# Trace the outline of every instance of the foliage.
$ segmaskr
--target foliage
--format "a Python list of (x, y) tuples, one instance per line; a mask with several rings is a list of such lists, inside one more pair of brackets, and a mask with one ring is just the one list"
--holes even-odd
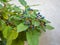
[[(0, 0), (0, 4), (1, 2), (0, 7), (0, 36), (1, 40), (0, 41), (0, 45), (24, 45), (24, 41), (27, 41), (29, 45), (38, 45), (38, 43), (39, 37), (43, 30), (45, 33), (47, 28), (48, 30), (55, 29), (53, 27), (49, 25), (51, 23), (43, 17), (38, 10), (32, 9), (31, 9), (29, 5), (28, 6), (25, 0), (18, 0), (20, 3), (21, 4), (26, 8), (23, 10), (19, 7), (15, 5), (15, 6), (12, 5), (7, 2), (12, 1), (10, 0)], [(38, 12), (38, 13), (37, 14), (37, 12)]]

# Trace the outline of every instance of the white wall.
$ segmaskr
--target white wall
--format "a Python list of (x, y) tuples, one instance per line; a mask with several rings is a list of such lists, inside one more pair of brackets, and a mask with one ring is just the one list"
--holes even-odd
[[(40, 42), (39, 45), (60, 45), (60, 0), (26, 0), (29, 5), (38, 4), (40, 4), (40, 6), (35, 6), (31, 8), (38, 9), (39, 9), (42, 15), (43, 15), (49, 20), (53, 23), (50, 24), (52, 25), (56, 28), (54, 30), (48, 31), (45, 33), (44, 32), (40, 38)], [(20, 5), (17, 0), (14, 0), (10, 3), (13, 3), (19, 6)]]

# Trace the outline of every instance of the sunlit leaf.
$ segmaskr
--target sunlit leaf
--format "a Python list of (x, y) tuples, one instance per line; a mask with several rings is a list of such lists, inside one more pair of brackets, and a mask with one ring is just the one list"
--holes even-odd
[(12, 29), (9, 35), (11, 36), (7, 37), (12, 40), (16, 39), (18, 36), (18, 35), (17, 31), (13, 30)]
[(20, 3), (24, 6), (28, 5), (27, 4), (25, 0), (19, 0)]
[(8, 15), (4, 15), (3, 17), (4, 19), (8, 19)]
[(6, 26), (4, 30), (3, 29), (3, 34), (4, 38), (6, 38), (7, 39), (9, 35), (9, 34), (12, 29), (10, 26)]
[(15, 12), (20, 12), (21, 10), (19, 7), (15, 6), (14, 5), (13, 10), (17, 11)]
[(32, 25), (37, 26), (41, 25), (40, 24), (40, 23), (41, 22), (32, 20)]
[[(6, 25), (4, 21), (2, 20), (0, 20), (0, 30), (2, 30), (3, 31)], [(3, 25), (4, 25), (4, 26), (3, 27)]]
[(46, 29), (51, 30), (55, 28), (49, 25), (46, 25)]
[(52, 23), (51, 22), (45, 19), (41, 19), (41, 21), (48, 23)]
[(28, 26), (27, 26), (22, 23), (21, 22), (18, 26), (17, 24), (17, 32), (21, 32), (26, 30), (27, 28), (28, 30)]
[(17, 38), (18, 34), (17, 32), (11, 29), (12, 28), (8, 26), (4, 28), (6, 29), (3, 31), (3, 35), (5, 39), (6, 37), (7, 41), (6, 45), (11, 45), (12, 41), (13, 40)]
[(29, 45), (38, 45), (39, 41), (39, 38), (40, 32), (39, 32), (35, 30), (34, 31), (28, 32), (26, 32), (26, 34), (27, 40)]

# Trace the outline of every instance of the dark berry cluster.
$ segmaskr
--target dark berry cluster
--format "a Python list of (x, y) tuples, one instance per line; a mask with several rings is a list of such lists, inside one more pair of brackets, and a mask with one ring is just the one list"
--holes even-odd
[(37, 14), (37, 19), (44, 19), (46, 17), (43, 17), (40, 13), (39, 11)]

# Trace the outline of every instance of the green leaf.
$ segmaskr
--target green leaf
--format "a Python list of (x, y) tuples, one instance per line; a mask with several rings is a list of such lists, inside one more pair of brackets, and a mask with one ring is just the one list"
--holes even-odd
[(6, 45), (11, 45), (13, 40), (17, 38), (18, 37), (18, 33), (16, 31), (12, 30), (9, 35), (7, 41)]
[(28, 30), (28, 26), (27, 26), (22, 23), (21, 22), (18, 26), (17, 24), (17, 32), (21, 32), (26, 30), (27, 28)]
[(12, 17), (16, 20), (20, 20), (20, 16), (17, 15)]
[(0, 4), (0, 8), (1, 10), (3, 6)]
[(40, 26), (41, 30), (45, 32), (46, 32), (46, 30), (44, 26), (42, 26), (44, 27)]
[(4, 14), (3, 17), (4, 19), (8, 19), (10, 17), (6, 14)]
[(13, 40), (15, 40), (18, 36), (18, 35), (17, 31), (13, 30), (11, 30), (9, 34), (8, 32), (8, 36), (6, 45), (11, 45)]
[(27, 4), (25, 0), (19, 0), (20, 3), (24, 6), (28, 5)]
[(16, 39), (18, 35), (17, 31), (13, 30), (12, 29), (10, 26), (6, 26), (4, 30), (3, 29), (3, 34), (4, 38), (8, 39), (8, 38), (12, 40)]
[(21, 12), (21, 9), (19, 7), (15, 6), (14, 5), (13, 10), (15, 10), (17, 12)]
[(46, 31), (45, 27), (39, 26), (38, 25), (37, 30), (46, 32)]
[(35, 14), (31, 14), (30, 16), (33, 20), (34, 18), (35, 20), (36, 16)]
[(17, 31), (13, 30), (12, 29), (8, 37), (8, 38), (12, 40), (16, 39), (18, 36), (18, 35)]
[(39, 19), (42, 21), (46, 23), (51, 23), (51, 22), (45, 19)]
[(10, 26), (6, 26), (4, 30), (3, 29), (3, 34), (4, 38), (6, 38), (7, 39), (9, 35), (9, 34), (12, 29)]
[(9, 19), (9, 23), (10, 22), (16, 26), (21, 23), (20, 22), (20, 20), (19, 22), (20, 18), (18, 15), (13, 15), (15, 16), (11, 16)]
[(37, 26), (41, 25), (40, 24), (40, 23), (41, 22), (32, 20), (32, 25)]
[(39, 40), (40, 32), (39, 32), (35, 30), (34, 31), (28, 32), (26, 32), (26, 34), (27, 40), (29, 45), (38, 45)]
[(55, 28), (49, 25), (46, 25), (46, 29), (51, 30)]
[[(4, 30), (6, 25), (4, 21), (2, 20), (0, 20), (0, 30)], [(4, 26), (3, 27), (3, 25), (4, 25)]]

